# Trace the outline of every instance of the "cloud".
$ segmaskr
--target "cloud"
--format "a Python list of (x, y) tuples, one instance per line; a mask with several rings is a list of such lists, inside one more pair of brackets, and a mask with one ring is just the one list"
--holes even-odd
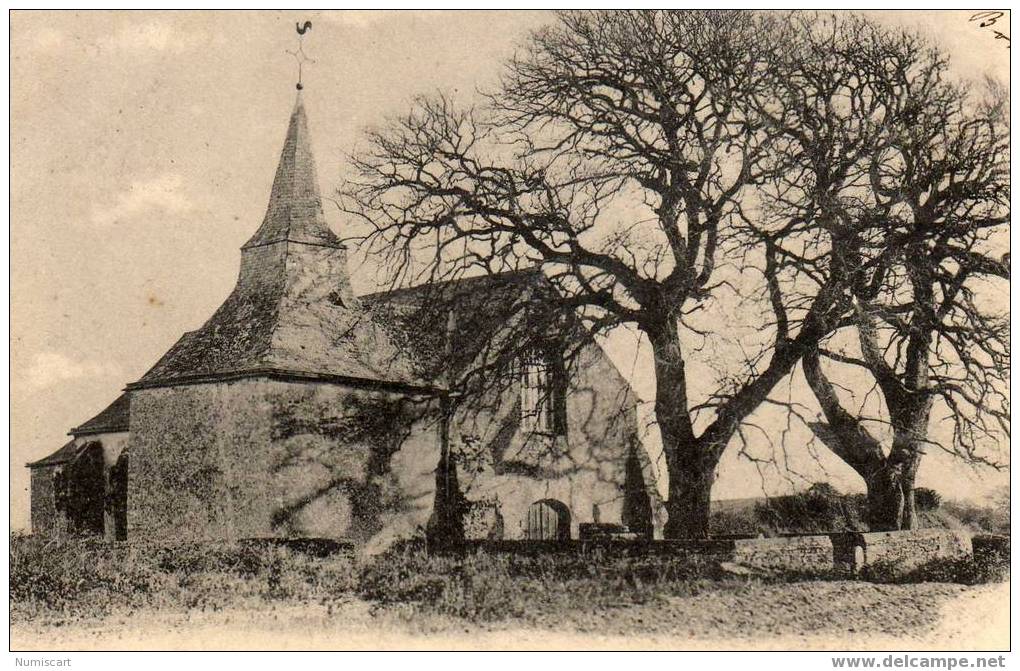
[(38, 352), (27, 369), (25, 374), (29, 387), (34, 390), (39, 390), (59, 383), (86, 378), (95, 378), (107, 376), (115, 376), (119, 374), (119, 370), (116, 365), (92, 361), (77, 361), (61, 353), (52, 351)]
[(197, 45), (201, 36), (191, 31), (183, 31), (166, 22), (150, 20), (140, 24), (131, 23), (124, 25), (116, 32), (99, 40), (98, 47), (131, 53), (162, 52), (182, 53)]
[(134, 181), (126, 190), (116, 195), (113, 203), (93, 209), (91, 220), (93, 225), (103, 227), (113, 226), (143, 215), (166, 214), (182, 214), (192, 209), (192, 203), (183, 192), (183, 180), (178, 173), (165, 173), (151, 179)]
[(77, 32), (45, 25), (34, 22), (24, 38), (28, 49), (40, 53), (55, 53), (71, 48), (85, 48), (114, 56), (130, 56), (135, 57), (165, 53), (179, 54), (193, 49), (206, 38), (206, 34), (191, 27), (184, 29), (184, 22), (174, 23), (153, 19), (138, 23), (130, 17), (116, 28), (111, 25), (105, 34), (99, 37), (87, 29)]

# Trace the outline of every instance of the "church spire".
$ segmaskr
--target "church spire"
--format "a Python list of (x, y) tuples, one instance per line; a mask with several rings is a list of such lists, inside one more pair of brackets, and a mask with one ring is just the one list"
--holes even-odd
[[(261, 226), (242, 248), (238, 281), (228, 298), (201, 328), (186, 334), (132, 388), (152, 387), (229, 378), (278, 376), (339, 382), (362, 381), (367, 383), (431, 389), (431, 382), (419, 378), (415, 362), (394, 345), (384, 324), (354, 296), (347, 273), (347, 250), (325, 221), (300, 85), (270, 193), (269, 203)], [(298, 25), (299, 38), (310, 27)]]
[(266, 213), (261, 226), (242, 249), (246, 249), (285, 241), (336, 247), (341, 247), (342, 243), (329, 228), (324, 217), (315, 164), (310, 145), (307, 117), (302, 100), (302, 94), (299, 90), (274, 180)]

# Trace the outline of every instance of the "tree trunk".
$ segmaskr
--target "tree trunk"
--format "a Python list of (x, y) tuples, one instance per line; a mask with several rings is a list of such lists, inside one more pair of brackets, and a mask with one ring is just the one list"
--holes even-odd
[[(907, 530), (917, 528), (918, 524), (914, 493), (916, 475), (923, 452), (914, 431), (906, 431), (904, 436), (898, 432), (889, 455), (883, 461), (880, 467), (866, 481), (868, 492), (868, 518), (869, 528), (873, 531)], [(927, 424), (927, 412), (916, 418), (922, 426)]]
[(917, 517), (913, 491), (920, 455), (916, 454), (913, 458), (907, 461), (894, 461), (890, 456), (879, 471), (866, 480), (867, 490), (867, 522), (871, 531), (883, 531), (904, 530), (917, 528)]
[(891, 531), (900, 529), (904, 510), (904, 501), (902, 483), (902, 476), (900, 469), (892, 467), (887, 461), (879, 470), (866, 480), (867, 492), (867, 503), (866, 520), (870, 531)]
[[(899, 469), (899, 480), (903, 505), (899, 529), (912, 529), (918, 526), (913, 490), (917, 471), (927, 439), (930, 414), (934, 398), (928, 389), (931, 366), (929, 359), (935, 333), (940, 319), (935, 310), (934, 284), (935, 279), (929, 265), (922, 263), (907, 267), (914, 296), (914, 307), (910, 323), (911, 328), (907, 346), (902, 392), (887, 401), (894, 430), (894, 438), (888, 461)], [(928, 251), (922, 244), (907, 252), (922, 258)]]
[[(914, 492), (914, 472), (905, 473), (901, 481), (902, 494), (904, 502), (900, 528), (904, 530), (914, 529), (919, 527)], [(915, 467), (912, 471), (916, 471)]]
[(700, 539), (707, 538), (709, 534), (710, 514), (710, 496), (715, 477), (715, 466), (706, 468), (688, 464), (685, 468), (669, 473), (669, 497), (666, 503), (668, 518), (664, 531), (664, 537), (673, 539), (677, 538)]
[(715, 477), (716, 458), (712, 458), (705, 445), (694, 436), (687, 402), (685, 368), (675, 319), (667, 318), (662, 320), (650, 338), (655, 360), (656, 382), (656, 420), (660, 430), (669, 483), (666, 507), (669, 516), (663, 533), (666, 538), (707, 538), (709, 531), (710, 496)]
[(926, 438), (932, 401), (930, 395), (906, 392), (898, 394), (886, 394), (894, 429), (893, 443), (889, 453), (872, 477), (867, 479), (869, 527), (874, 531), (902, 530), (916, 528), (918, 523), (913, 489)]

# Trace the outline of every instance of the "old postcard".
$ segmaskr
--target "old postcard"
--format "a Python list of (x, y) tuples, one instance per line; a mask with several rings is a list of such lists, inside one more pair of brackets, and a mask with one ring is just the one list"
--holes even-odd
[[(971, 665), (1000, 666), (1009, 647), (1010, 99), (1007, 11), (673, 11), (15, 11), (10, 14), (11, 462), (10, 601), (12, 650), (663, 650), (988, 651)], [(833, 665), (862, 666), (861, 657), (833, 656)], [(903, 663), (937, 667), (929, 654)]]

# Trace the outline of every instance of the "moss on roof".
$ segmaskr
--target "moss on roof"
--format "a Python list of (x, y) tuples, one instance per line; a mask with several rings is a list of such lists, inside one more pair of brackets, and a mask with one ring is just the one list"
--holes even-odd
[(26, 464), (27, 467), (32, 468), (51, 466), (57, 465), (69, 462), (76, 456), (78, 449), (75, 444), (74, 438), (56, 451), (42, 459)]
[(77, 435), (124, 431), (128, 430), (130, 403), (130, 397), (128, 393), (122, 393), (117, 399), (95, 416), (70, 431), (72, 435)]
[(409, 354), (418, 367), (418, 375), (430, 379), (443, 380), (462, 371), (488, 347), (496, 347), (493, 337), (498, 329), (509, 330), (508, 326), (533, 305), (536, 291), (549, 286), (539, 270), (529, 269), (488, 275), (468, 277), (375, 293), (362, 296), (364, 303), (371, 308), (379, 321), (388, 325), (395, 343)]
[(431, 381), (415, 374), (418, 369), (391, 340), (389, 329), (352, 294), (347, 273), (345, 247), (326, 225), (309, 141), (305, 111), (299, 97), (292, 115), (263, 224), (242, 249), (241, 269), (236, 287), (203, 327), (185, 334), (140, 380), (130, 385), (128, 389), (177, 384), (243, 375), (284, 374), (431, 389)]

